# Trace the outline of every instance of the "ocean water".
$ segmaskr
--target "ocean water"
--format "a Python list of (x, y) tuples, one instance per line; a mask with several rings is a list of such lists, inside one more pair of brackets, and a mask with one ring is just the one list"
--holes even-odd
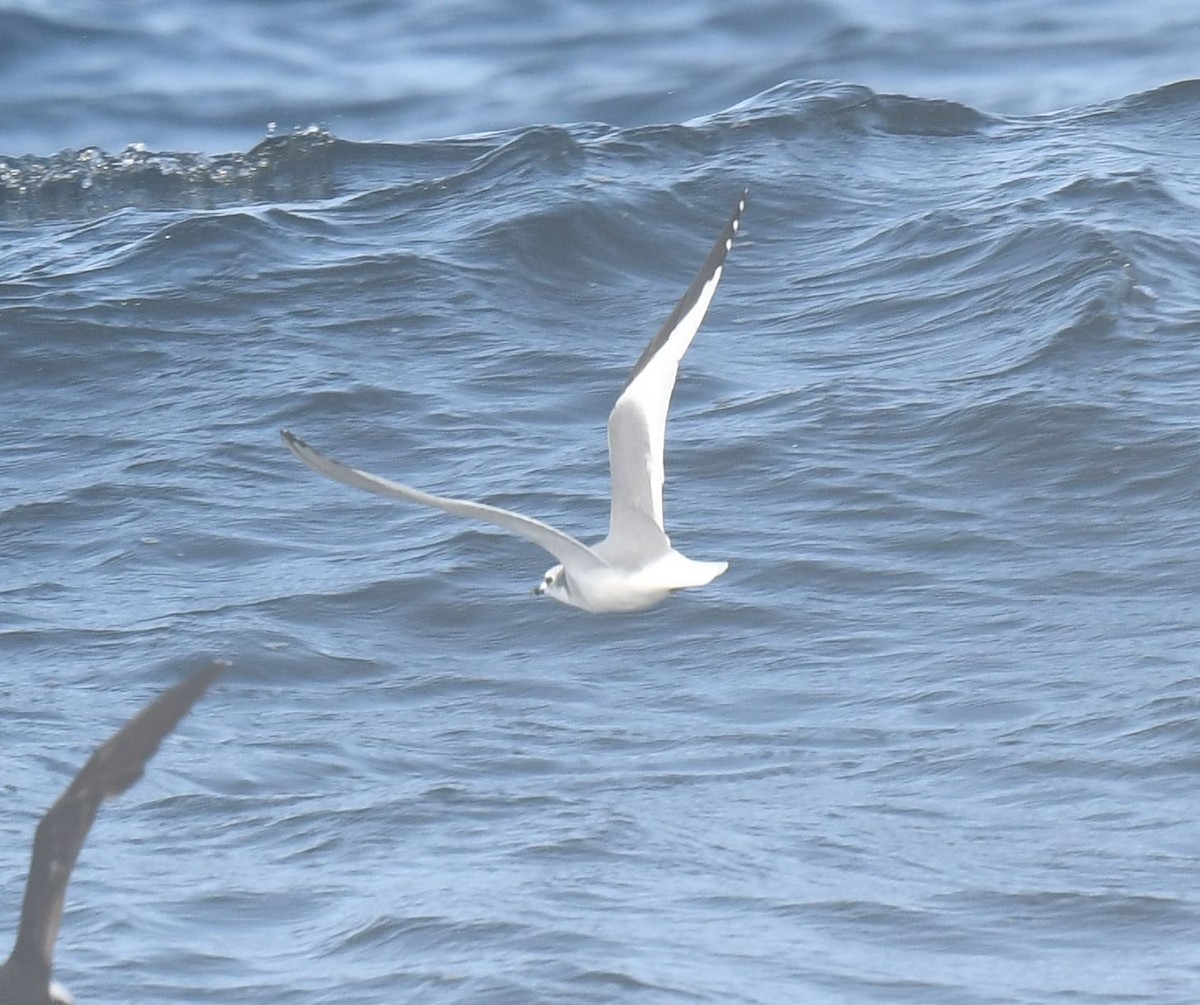
[[(98, 743), (190, 666), (219, 655), (234, 668), (165, 745), (139, 785), (103, 809), (71, 881), (56, 974), (84, 1002), (336, 1003), (1195, 1003), (1200, 995), (1200, 602), (1200, 81), (1200, 17), (1191, 3), (855, 2), (626, 4), (130, 3), (121, 9), (81, 2), (6, 4), (0, 24), (0, 939), (13, 931), (35, 822)], [(284, 426), (337, 457), (418, 486), (516, 508), (591, 540), (607, 529), (606, 415), (630, 367), (694, 274), (743, 186), (751, 203), (712, 309), (682, 368), (668, 425), (666, 511), (673, 542), (688, 556), (731, 562), (723, 578), (638, 615), (596, 617), (528, 596), (551, 558), (500, 531), (336, 486), (297, 463), (278, 440)]]

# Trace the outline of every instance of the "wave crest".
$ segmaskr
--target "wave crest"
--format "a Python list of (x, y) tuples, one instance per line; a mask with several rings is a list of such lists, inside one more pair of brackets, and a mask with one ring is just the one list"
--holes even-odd
[(253, 199), (286, 201), (327, 197), (333, 190), (334, 151), (339, 141), (323, 129), (313, 128), (296, 133), (266, 138), (249, 151), (210, 156), (193, 153), (154, 153), (137, 144), (113, 155), (94, 147), (63, 151), (51, 156), (0, 157), (0, 217), (11, 220), (75, 215), (127, 208), (210, 208)]

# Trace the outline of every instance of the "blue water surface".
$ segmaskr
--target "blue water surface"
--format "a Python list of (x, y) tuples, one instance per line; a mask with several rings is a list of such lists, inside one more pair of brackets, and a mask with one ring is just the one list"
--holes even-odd
[[(172, 3), (6, 5), (0, 19), (0, 757), (0, 934), (14, 930), (34, 825), (92, 750), (145, 702), (205, 657), (225, 656), (234, 669), (167, 742), (140, 784), (101, 812), (71, 883), (55, 969), (80, 1002), (1158, 1003), (1194, 1005), (1200, 985), (1198, 614), (1200, 367), (1200, 16), (1191, 4), (967, 3), (530, 4)], [(591, 541), (607, 530), (606, 415), (630, 368), (697, 268), (745, 186), (751, 204), (708, 319), (683, 363), (668, 425), (666, 511), (673, 542), (690, 557), (731, 563), (717, 582), (634, 616), (592, 616), (528, 596), (552, 559), (520, 538), (321, 480), (285, 451), (281, 426), (350, 463), (429, 489), (519, 509)]]

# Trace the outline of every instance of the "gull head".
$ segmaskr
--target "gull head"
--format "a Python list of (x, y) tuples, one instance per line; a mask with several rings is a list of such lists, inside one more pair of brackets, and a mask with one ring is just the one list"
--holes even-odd
[(559, 564), (548, 570), (540, 582), (534, 588), (532, 592), (535, 596), (549, 596), (564, 603), (571, 604), (566, 574), (563, 565)]

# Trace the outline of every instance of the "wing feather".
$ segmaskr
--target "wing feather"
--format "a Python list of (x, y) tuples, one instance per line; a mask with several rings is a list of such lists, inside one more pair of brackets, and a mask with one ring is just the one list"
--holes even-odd
[(229, 664), (218, 662), (196, 672), (162, 694), (99, 748), (43, 818), (37, 828), (16, 943), (11, 958), (5, 965), (5, 980), (45, 988), (49, 984), (55, 944), (61, 921), (66, 891), (75, 862), (102, 803), (126, 790), (143, 775), (144, 768), (165, 738)]
[(500, 527), (535, 543), (570, 568), (585, 569), (605, 564), (591, 548), (574, 538), (542, 522), (505, 509), (481, 503), (433, 495), (346, 465), (322, 454), (287, 430), (282, 430), (281, 435), (285, 443), (296, 456), (315, 471), (343, 484), (387, 497), (400, 499), (439, 509), (456, 516), (480, 521)]
[(653, 526), (662, 536), (663, 547), (669, 547), (664, 528), (662, 494), (664, 478), (664, 445), (667, 414), (680, 362), (698, 330), (710, 306), (745, 208), (748, 192), (744, 191), (697, 275), (635, 365), (610, 415), (608, 429), (612, 496), (609, 539), (604, 543), (618, 550), (641, 548), (653, 540)]

